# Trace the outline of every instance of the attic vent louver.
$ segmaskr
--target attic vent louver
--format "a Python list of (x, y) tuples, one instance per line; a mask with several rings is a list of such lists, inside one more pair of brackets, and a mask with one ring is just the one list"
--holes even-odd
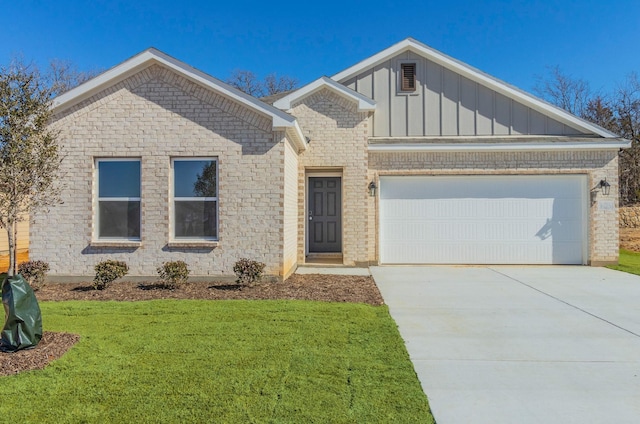
[(416, 91), (416, 63), (401, 63), (401, 91)]

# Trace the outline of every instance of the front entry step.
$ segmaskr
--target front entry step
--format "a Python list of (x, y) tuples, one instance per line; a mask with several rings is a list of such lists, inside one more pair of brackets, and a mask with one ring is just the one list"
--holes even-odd
[(328, 265), (343, 265), (343, 255), (340, 253), (326, 253), (318, 254), (311, 253), (305, 257), (305, 263), (315, 265), (319, 264)]

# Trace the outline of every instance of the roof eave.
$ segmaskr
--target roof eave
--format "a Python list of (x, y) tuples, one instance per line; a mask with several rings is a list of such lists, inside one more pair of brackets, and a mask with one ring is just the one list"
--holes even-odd
[(329, 89), (338, 95), (357, 103), (359, 112), (364, 112), (375, 111), (376, 105), (375, 101), (327, 77), (324, 76), (274, 102), (274, 106), (283, 110), (290, 110), (296, 102), (317, 92), (325, 88)]
[(53, 110), (55, 114), (88, 98), (111, 85), (123, 80), (154, 63), (160, 64), (171, 69), (190, 80), (206, 88), (210, 89), (263, 115), (272, 118), (274, 130), (284, 127), (296, 127), (295, 118), (279, 109), (234, 88), (229, 85), (154, 48), (150, 48), (129, 59), (94, 78), (54, 99)]
[(286, 136), (290, 138), (298, 149), (298, 151), (303, 151), (307, 149), (308, 145), (306, 138), (303, 133), (296, 119), (291, 122), (282, 122), (277, 128), (274, 124), (274, 130), (280, 130), (285, 132)]

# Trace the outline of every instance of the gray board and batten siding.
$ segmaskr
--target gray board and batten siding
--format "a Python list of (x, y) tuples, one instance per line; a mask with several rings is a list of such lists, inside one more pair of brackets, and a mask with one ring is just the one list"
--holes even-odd
[[(376, 101), (376, 112), (373, 117), (373, 137), (413, 137), (544, 135), (583, 135), (579, 131), (534, 110), (411, 51), (406, 51), (342, 82), (346, 86)], [(413, 92), (402, 92), (399, 87), (398, 76), (402, 63), (416, 62), (416, 81), (417, 89)]]

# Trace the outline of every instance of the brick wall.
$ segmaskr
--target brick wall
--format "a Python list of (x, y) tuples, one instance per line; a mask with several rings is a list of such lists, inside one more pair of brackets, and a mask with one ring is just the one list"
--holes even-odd
[[(47, 214), (36, 215), (31, 230), (31, 257), (50, 262), (52, 275), (93, 275), (93, 265), (105, 259), (127, 260), (131, 275), (154, 276), (159, 263), (170, 260), (185, 260), (194, 275), (232, 275), (233, 263), (242, 256), (267, 263), (266, 273), (278, 275), (282, 272), (284, 163), (284, 134), (272, 131), (269, 119), (197, 85), (158, 65), (153, 65), (57, 116), (53, 125), (61, 131), (63, 185), (62, 204), (56, 206)], [(219, 243), (217, 247), (170, 247), (170, 158), (194, 156), (217, 157), (219, 170)], [(92, 217), (96, 207), (94, 159), (104, 157), (141, 157), (142, 234), (140, 247), (96, 247), (92, 244), (95, 223)]]
[(290, 273), (294, 272), (297, 266), (298, 250), (298, 206), (299, 202), (298, 183), (298, 158), (297, 149), (287, 140), (285, 146), (284, 173), (284, 227), (283, 276), (286, 278)]
[(305, 135), (311, 140), (308, 149), (299, 155), (299, 215), (298, 262), (304, 263), (306, 225), (307, 221), (304, 216), (306, 196), (305, 180), (307, 176), (316, 171), (333, 171), (341, 173), (343, 206), (342, 222), (343, 234), (343, 264), (348, 265), (362, 265), (367, 263), (368, 256), (367, 216), (369, 212), (367, 169), (368, 163), (367, 149), (368, 121), (368, 113), (358, 112), (355, 103), (337, 95), (328, 89), (324, 89), (303, 99), (300, 103), (293, 105), (292, 113), (297, 119)]

